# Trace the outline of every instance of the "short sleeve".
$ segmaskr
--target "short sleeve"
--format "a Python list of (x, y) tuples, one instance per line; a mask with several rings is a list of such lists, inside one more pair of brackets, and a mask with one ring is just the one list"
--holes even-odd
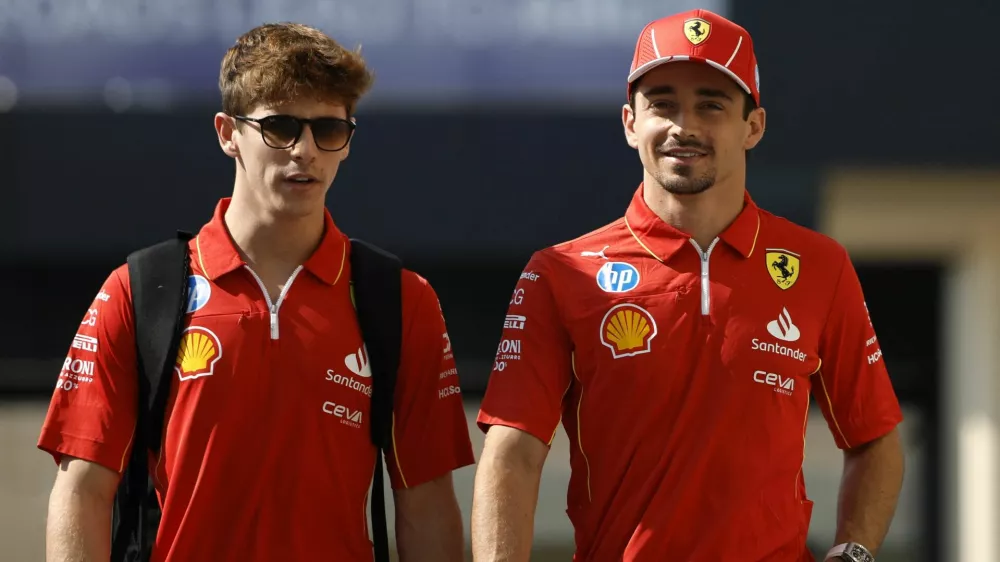
[(857, 447), (889, 433), (902, 419), (902, 413), (888, 374), (878, 339), (869, 316), (861, 284), (849, 257), (844, 250), (842, 268), (819, 347), (821, 365), (814, 381), (813, 391), (838, 446), (842, 449)]
[(454, 355), (441, 308), (435, 291), (425, 280), (410, 272), (405, 272), (403, 292), (404, 314), (404, 339), (402, 344), (400, 369), (394, 399), (394, 408), (392, 462), (387, 463), (393, 489), (409, 488), (440, 477), (454, 470), (475, 463)]
[(132, 315), (127, 270), (123, 265), (109, 276), (84, 315), (63, 362), (37, 444), (38, 448), (50, 453), (58, 464), (65, 454), (90, 461), (121, 473), (127, 461), (136, 419), (137, 399), (137, 373)]
[(559, 314), (553, 290), (559, 286), (551, 271), (545, 267), (543, 254), (536, 252), (523, 270), (511, 298), (495, 360), (477, 420), (480, 429), (486, 432), (491, 425), (503, 425), (524, 431), (550, 445), (561, 418), (562, 401), (572, 381), (571, 352), (571, 341)]

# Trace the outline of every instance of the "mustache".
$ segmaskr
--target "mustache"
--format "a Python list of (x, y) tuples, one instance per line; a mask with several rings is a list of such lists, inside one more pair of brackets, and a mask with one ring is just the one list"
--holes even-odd
[(705, 144), (699, 141), (692, 139), (685, 139), (683, 140), (676, 140), (660, 148), (661, 151), (666, 152), (673, 149), (688, 148), (692, 148), (701, 150), (711, 154), (712, 150), (710, 145)]

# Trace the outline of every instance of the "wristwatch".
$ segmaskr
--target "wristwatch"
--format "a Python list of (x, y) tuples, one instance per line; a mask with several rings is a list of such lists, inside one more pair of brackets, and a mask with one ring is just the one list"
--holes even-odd
[(875, 562), (874, 556), (861, 544), (851, 542), (838, 545), (832, 548), (827, 554), (826, 559), (828, 560), (832, 558), (841, 560), (845, 562)]

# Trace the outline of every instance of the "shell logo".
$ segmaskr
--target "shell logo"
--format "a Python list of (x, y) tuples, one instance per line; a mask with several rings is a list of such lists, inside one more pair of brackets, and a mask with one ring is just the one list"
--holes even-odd
[(186, 328), (182, 334), (174, 369), (182, 381), (212, 375), (216, 364), (222, 355), (222, 347), (218, 337), (211, 331), (206, 328), (198, 326), (194, 326)]
[(640, 306), (632, 304), (621, 304), (610, 309), (606, 314), (601, 324), (601, 342), (610, 349), (615, 359), (642, 354), (651, 351), (650, 343), (657, 333), (657, 326), (651, 314)]

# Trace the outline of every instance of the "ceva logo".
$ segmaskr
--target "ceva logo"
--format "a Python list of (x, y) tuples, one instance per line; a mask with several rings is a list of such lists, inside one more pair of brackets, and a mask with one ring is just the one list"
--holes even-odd
[(353, 410), (345, 406), (329, 401), (323, 403), (322, 409), (324, 413), (332, 415), (340, 419), (340, 423), (356, 428), (360, 428), (362, 423), (363, 417), (361, 410)]
[(778, 374), (758, 370), (754, 372), (754, 381), (758, 383), (774, 387), (775, 392), (791, 396), (795, 386), (793, 377), (784, 377)]

